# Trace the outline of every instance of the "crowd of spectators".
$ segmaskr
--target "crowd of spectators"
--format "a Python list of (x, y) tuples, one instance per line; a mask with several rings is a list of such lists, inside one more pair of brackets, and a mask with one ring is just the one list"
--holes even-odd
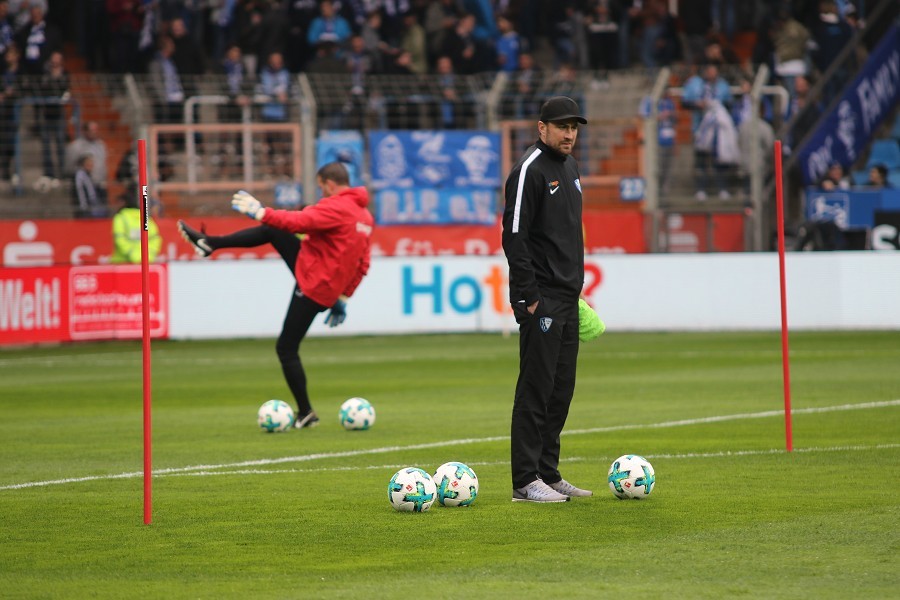
[(889, 171), (888, 166), (882, 163), (873, 163), (865, 172), (865, 176), (858, 181), (849, 175), (840, 163), (832, 163), (825, 174), (817, 184), (817, 188), (827, 191), (844, 191), (854, 189), (862, 189), (877, 190), (892, 189), (893, 185), (889, 181)]
[[(771, 67), (772, 83), (782, 83), (792, 94), (786, 117), (803, 112), (811, 80), (826, 71), (859, 25), (854, 4), (846, 0), (679, 0), (677, 14), (670, 13), (670, 0), (67, 0), (74, 23), (66, 27), (90, 69), (100, 72), (146, 74), (155, 98), (155, 119), (162, 123), (182, 120), (184, 99), (196, 93), (194, 75), (222, 74), (233, 104), (222, 108), (222, 119), (237, 120), (255, 93), (271, 98), (256, 109), (256, 118), (271, 122), (286, 121), (285, 102), (293, 94), (291, 73), (345, 73), (351, 80), (345, 114), (356, 115), (368, 74), (427, 74), (438, 84), (440, 127), (460, 127), (458, 75), (508, 71), (513, 91), (504, 102), (505, 115), (528, 118), (535, 114), (548, 84), (573, 87), (577, 72), (682, 64), (690, 66), (682, 106), (693, 110), (698, 199), (705, 199), (708, 187), (725, 199), (730, 196), (721, 177), (730, 164), (722, 161), (716, 146), (750, 120), (774, 121), (774, 106), (748, 107), (746, 94), (731, 95), (728, 86), (746, 82), (723, 79), (724, 70), (765, 63)], [(66, 76), (53, 58), (62, 48), (61, 28), (46, 19), (48, 0), (0, 0), (0, 135), (9, 136), (16, 98), (26, 95), (66, 99)], [(36, 110), (44, 145), (44, 173), (51, 182), (61, 178), (59, 110), (48, 105)], [(756, 31), (752, 55), (735, 53), (734, 42), (742, 31)], [(0, 144), (0, 178), (10, 178), (9, 144)], [(38, 77), (40, 89), (24, 89), (25, 74)], [(62, 2), (49, 1), (50, 11), (67, 11)]]
[[(562, 69), (591, 70), (676, 64), (734, 64), (740, 60), (730, 46), (741, 29), (760, 32), (751, 61), (769, 64), (778, 78), (793, 93), (795, 80), (826, 69), (857, 27), (854, 5), (846, 0), (823, 2), (816, 0), (680, 0), (678, 14), (671, 14), (669, 0), (73, 0), (76, 32), (79, 49), (93, 71), (117, 73), (152, 73), (163, 76), (161, 95), (168, 100), (190, 93), (189, 77), (209, 72), (258, 79), (274, 53), (280, 53), (286, 72), (349, 72), (358, 78), (369, 73), (437, 73), (448, 69), (459, 75), (503, 70), (513, 73), (534, 69), (545, 75)], [(0, 55), (14, 43), (22, 56), (22, 73), (41, 75), (51, 52), (61, 50), (60, 28), (43, 18), (49, 0), (0, 0)], [(240, 52), (240, 67), (229, 57)]]
[[(708, 25), (702, 17), (708, 14), (716, 15), (716, 4), (723, 24), (733, 22), (733, 13), (720, 11), (737, 7), (732, 3), (711, 1), (698, 3), (710, 6), (713, 12), (693, 13), (685, 23), (686, 41), (683, 49), (697, 65), (697, 71), (685, 80), (681, 106), (692, 110), (695, 198), (702, 202), (713, 192), (724, 201), (733, 196), (728, 175), (735, 173), (747, 173), (753, 166), (748, 163), (751, 145), (758, 142), (765, 168), (775, 134), (774, 128), (780, 123), (789, 122), (794, 124), (785, 140), (786, 151), (791, 152), (791, 145), (801, 140), (839, 89), (837, 84), (829, 83), (813, 101), (810, 96), (812, 82), (828, 72), (839, 55), (861, 25), (854, 4), (845, 1), (823, 0), (812, 2), (772, 2), (761, 16), (750, 62), (755, 65), (766, 64), (771, 75), (769, 83), (782, 85), (789, 92), (788, 106), (776, 106), (771, 97), (763, 97), (759, 105), (753, 105), (749, 70), (728, 81), (721, 72), (737, 60), (727, 42), (728, 35), (713, 37), (702, 33)], [(846, 78), (830, 77), (826, 81), (843, 83)], [(851, 70), (856, 68), (841, 65), (841, 69)]]
[[(730, 45), (741, 31), (760, 32), (753, 63), (768, 63), (789, 88), (794, 77), (825, 70), (858, 25), (853, 4), (845, 0), (822, 2), (818, 0), (679, 0), (677, 13), (670, 12), (670, 0), (71, 0), (79, 49), (93, 71), (119, 73), (147, 73), (169, 37), (175, 44), (173, 61), (180, 75), (221, 72), (230, 48), (237, 45), (248, 73), (256, 77), (275, 51), (281, 54), (289, 74), (315, 68), (316, 60), (333, 56), (348, 72), (364, 53), (370, 72), (436, 73), (441, 57), (449, 57), (455, 74), (519, 70), (521, 54), (541, 55), (540, 70), (553, 71), (565, 64), (577, 70), (615, 69), (636, 66), (653, 67), (678, 63), (737, 62)], [(59, 49), (59, 28), (51, 24), (38, 25), (31, 12), (37, 6), (45, 13), (48, 0), (4, 0), (0, 9), (0, 53), (14, 40), (25, 55), (23, 69), (39, 75), (50, 50)], [(720, 44), (719, 56), (707, 53), (712, 40)]]
[(63, 63), (62, 38), (57, 28), (46, 21), (46, 6), (44, 2), (28, 1), (0, 0), (0, 179), (13, 180), (14, 174), (12, 166), (15, 150), (15, 132), (18, 126), (18, 108), (21, 98), (32, 98), (35, 115), (35, 132), (42, 140), (44, 178), (48, 185), (58, 186), (63, 173), (64, 146), (66, 142), (64, 105), (69, 99), (69, 80)]

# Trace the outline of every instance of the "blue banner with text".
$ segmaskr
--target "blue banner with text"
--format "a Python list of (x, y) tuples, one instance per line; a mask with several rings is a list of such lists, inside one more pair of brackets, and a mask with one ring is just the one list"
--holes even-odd
[(447, 188), (441, 189), (419, 188), (388, 188), (375, 192), (375, 214), (376, 222), (381, 225), (440, 224), (464, 224), (493, 225), (497, 223), (496, 194), (495, 190), (464, 188)]
[(379, 225), (420, 224), (495, 224), (498, 219), (500, 179), (500, 137), (497, 133), (482, 131), (374, 131), (369, 133), (369, 145), (372, 185), (375, 190), (375, 219)]
[(810, 184), (817, 182), (825, 173), (831, 164), (840, 163), (847, 169), (856, 161), (880, 124), (890, 115), (900, 101), (900, 26), (895, 24), (884, 36), (854, 80), (845, 90), (840, 100), (818, 128), (799, 156), (804, 182)]

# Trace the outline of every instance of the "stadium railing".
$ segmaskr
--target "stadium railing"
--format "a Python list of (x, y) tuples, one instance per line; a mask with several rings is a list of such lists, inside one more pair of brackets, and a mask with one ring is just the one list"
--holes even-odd
[[(160, 154), (150, 166), (152, 186), (166, 197), (167, 215), (174, 216), (180, 211), (215, 215), (223, 210), (222, 190), (245, 186), (270, 194), (279, 183), (301, 184), (305, 198), (315, 197), (314, 181), (303, 175), (314, 172), (316, 134), (336, 127), (368, 131), (380, 129), (484, 129), (503, 132), (507, 160), (536, 140), (536, 120), (541, 102), (552, 95), (569, 94), (581, 103), (591, 124), (583, 129), (576, 151), (585, 182), (587, 207), (644, 210), (660, 221), (669, 212), (681, 210), (726, 211), (744, 210), (740, 204), (695, 206), (691, 184), (692, 162), (688, 111), (678, 107), (679, 132), (673, 169), (675, 182), (662, 193), (655, 185), (658, 151), (654, 118), (642, 119), (637, 110), (643, 97), (657, 97), (663, 87), (678, 87), (690, 71), (636, 70), (602, 72), (561, 70), (535, 77), (529, 92), (520, 92), (517, 73), (454, 76), (451, 95), (443, 95), (449, 84), (438, 76), (368, 76), (361, 83), (346, 75), (308, 73), (295, 76), (283, 128), (268, 129), (260, 111), (269, 98), (250, 92), (251, 105), (235, 109), (228, 95), (225, 76), (211, 75), (185, 79), (185, 88), (191, 92), (176, 123), (158, 121), (154, 90), (147, 76), (78, 75), (86, 80), (72, 83), (83, 120), (98, 120), (109, 151), (107, 169), (111, 200), (125, 188), (126, 181), (115, 178), (123, 159), (138, 138), (162, 135), (172, 140), (170, 152)], [(29, 134), (29, 115), (24, 115), (21, 128), (22, 199), (13, 200), (0, 183), (0, 218), (71, 216), (68, 192), (39, 193), (30, 186), (41, 174), (39, 140)], [(624, 177), (642, 180), (646, 186), (641, 202), (623, 201), (618, 187)], [(287, 160), (267, 154), (278, 133), (284, 136), (281, 147), (291, 149)], [(756, 85), (753, 94), (781, 93)], [(741, 72), (725, 73), (733, 83)], [(168, 174), (161, 171), (159, 157), (163, 157)], [(754, 203), (765, 203), (756, 193)]]
[[(13, 158), (10, 168), (10, 183), (13, 192), (17, 197), (24, 192), (24, 171), (30, 161), (23, 157), (23, 150), (24, 140), (30, 138), (43, 144), (41, 128), (43, 124), (43, 120), (39, 115), (41, 107), (58, 106), (63, 110), (63, 127), (74, 132), (78, 131), (80, 127), (80, 109), (79, 104), (76, 100), (69, 98), (64, 100), (57, 97), (23, 96), (16, 100), (12, 109), (11, 116), (10, 129), (0, 133), (0, 138), (4, 144), (11, 143), (13, 151)], [(32, 131), (28, 132), (29, 126)], [(0, 124), (1, 127), (7, 124)]]
[[(774, 148), (766, 148), (763, 144), (764, 138), (757, 119), (753, 119), (746, 134), (750, 136), (741, 147), (749, 148), (750, 156), (742, 156), (743, 164), (731, 169), (726, 175), (737, 201), (730, 200), (718, 206), (714, 212), (725, 213), (741, 213), (745, 215), (745, 242), (748, 250), (763, 250), (765, 242), (764, 228), (766, 224), (763, 218), (766, 205), (765, 188), (771, 182), (774, 175), (772, 161)], [(749, 94), (751, 106), (758, 110), (764, 98), (769, 99), (773, 112), (773, 121), (776, 126), (784, 120), (791, 96), (784, 86), (767, 84), (771, 73), (766, 65), (761, 65), (755, 72)], [(660, 211), (660, 218), (652, 219), (651, 249), (655, 251), (662, 250), (656, 244), (659, 239), (658, 230), (668, 214), (684, 210), (684, 206), (667, 206), (662, 200), (663, 193), (654, 193), (658, 188), (654, 186), (648, 191), (646, 212)], [(656, 128), (656, 107), (665, 86), (655, 88), (651, 103), (653, 111), (647, 121), (648, 130)], [(672, 97), (681, 98), (685, 89), (679, 85), (666, 88)], [(730, 90), (733, 98), (739, 98), (743, 92), (739, 85), (731, 85)], [(648, 162), (648, 170), (654, 174), (659, 161), (654, 155)], [(734, 81), (740, 74), (726, 72), (726, 80)], [(685, 171), (676, 171), (676, 180), (683, 183)], [(695, 205), (686, 208), (693, 212), (707, 212)], [(668, 69), (663, 69), (659, 77), (668, 79)], [(683, 75), (675, 80), (686, 80)], [(693, 168), (688, 172), (693, 179)]]
[[(310, 73), (297, 75), (286, 122), (300, 124), (300, 168), (278, 177), (262, 177), (255, 188), (271, 190), (283, 178), (301, 183), (304, 197), (315, 197), (312, 178), (301, 175), (315, 170), (315, 132), (331, 129), (353, 129), (365, 132), (382, 129), (474, 129), (501, 130), (509, 138), (505, 145), (513, 153), (531, 144), (536, 138), (536, 117), (543, 100), (553, 95), (568, 94), (583, 102), (591, 123), (583, 132), (578, 151), (591, 204), (608, 205), (618, 201), (617, 187), (620, 176), (641, 177), (640, 121), (634, 109), (652, 81), (653, 72), (630, 73), (604, 74), (602, 86), (595, 73), (574, 73), (541, 81), (532, 94), (523, 96), (512, 91), (513, 79), (502, 74), (484, 74), (454, 77), (450, 89), (440, 76), (370, 76), (356, 82), (348, 75)], [(187, 87), (195, 91), (185, 102), (181, 120), (154, 131), (181, 138), (170, 158), (176, 169), (165, 182), (152, 184), (171, 193), (192, 195), (181, 203), (205, 214), (218, 211), (214, 206), (205, 206), (200, 199), (231, 184), (266, 174), (259, 166), (265, 164), (261, 108), (272, 99), (256, 93), (249, 105), (235, 109), (224, 90), (225, 80), (221, 77), (203, 77), (190, 82)], [(130, 114), (146, 119), (155, 112), (148, 79), (132, 76), (126, 86), (131, 104)], [(215, 129), (215, 124), (223, 122), (223, 107), (233, 106), (228, 115), (235, 124)], [(527, 119), (519, 121), (510, 118), (527, 107)], [(222, 175), (223, 168), (230, 165), (229, 171), (240, 170), (243, 176)], [(138, 132), (148, 132), (149, 122), (137, 127)], [(199, 125), (210, 126), (200, 133)]]

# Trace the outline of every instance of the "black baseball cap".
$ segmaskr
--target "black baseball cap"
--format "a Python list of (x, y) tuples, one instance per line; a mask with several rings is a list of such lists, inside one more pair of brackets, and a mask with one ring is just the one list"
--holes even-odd
[(551, 98), (544, 103), (541, 108), (539, 120), (545, 123), (574, 119), (583, 124), (587, 124), (587, 120), (580, 114), (580, 110), (577, 103), (572, 99), (566, 96), (557, 96)]

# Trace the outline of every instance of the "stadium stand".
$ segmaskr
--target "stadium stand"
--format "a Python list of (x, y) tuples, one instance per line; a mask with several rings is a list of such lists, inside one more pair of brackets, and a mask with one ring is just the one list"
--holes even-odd
[[(632, 52), (602, 57), (607, 68), (597, 69), (585, 35), (570, 35), (570, 43), (561, 43), (557, 34), (573, 24), (541, 19), (553, 13), (548, 2), (534, 15), (517, 12), (518, 4), (510, 3), (504, 16), (515, 25), (521, 68), (499, 71), (492, 61), (491, 18), (480, 13), (472, 32), (457, 26), (466, 15), (457, 3), (409, 2), (409, 11), (426, 31), (425, 72), (413, 70), (410, 56), (423, 56), (407, 31), (416, 21), (392, 14), (376, 1), (378, 19), (354, 13), (354, 3), (336, 3), (364, 47), (344, 49), (355, 59), (345, 60), (332, 43), (296, 50), (306, 44), (287, 25), (307, 23), (318, 14), (300, 15), (297, 2), (238, 2), (230, 16), (176, 2), (132, 15), (98, 13), (96, 23), (86, 23), (86, 1), (50, 1), (47, 18), (62, 31), (71, 91), (63, 106), (67, 140), (76, 138), (83, 122), (96, 122), (107, 148), (106, 185), (110, 202), (128, 189), (134, 139), (146, 136), (153, 125), (174, 120), (170, 113), (161, 119), (159, 83), (150, 67), (155, 55), (147, 41), (161, 45), (177, 19), (185, 21), (187, 34), (176, 34), (174, 60), (184, 96), (174, 123), (179, 126), (252, 123), (253, 132), (200, 130), (162, 137), (150, 177), (168, 216), (221, 211), (221, 189), (252, 179), (268, 189), (282, 181), (304, 181), (303, 172), (314, 165), (308, 155), (297, 165), (272, 149), (299, 142), (302, 154), (311, 155), (317, 133), (331, 129), (350, 129), (364, 132), (388, 129), (482, 129), (505, 132), (513, 154), (534, 140), (534, 117), (542, 100), (557, 93), (573, 96), (584, 105), (591, 124), (583, 130), (577, 156), (588, 183), (585, 194), (587, 207), (641, 210), (642, 203), (622, 201), (617, 183), (622, 177), (650, 178), (660, 166), (654, 115), (640, 116), (641, 101), (667, 89), (675, 99), (674, 135), (670, 172), (663, 193), (650, 188), (653, 206), (670, 211), (735, 212), (758, 206), (770, 211), (771, 175), (766, 169), (759, 190), (750, 182), (754, 166), (738, 165), (724, 170), (730, 197), (711, 197), (701, 206), (695, 200), (692, 112), (680, 102), (681, 89), (701, 64), (717, 63), (736, 101), (726, 109), (736, 118), (745, 99), (763, 105), (764, 120), (796, 151), (828, 103), (828, 94), (850, 81), (859, 52), (848, 48), (825, 73), (812, 72), (811, 102), (785, 101), (782, 82), (770, 66), (774, 51), (760, 32), (771, 21), (764, 2), (741, 6), (734, 32), (709, 29), (696, 47), (701, 53), (688, 63), (678, 45), (648, 58), (643, 37), (616, 38)], [(12, 143), (14, 172), (0, 183), (0, 219), (67, 217), (73, 212), (65, 178), (56, 186), (46, 171), (40, 132), (42, 96), (24, 93), (16, 100)], [(257, 72), (272, 51), (282, 51), (291, 77), (284, 121), (298, 129), (265, 131), (266, 108), (274, 103), (261, 87)], [(880, 31), (896, 19), (896, 3), (878, 0), (866, 3), (865, 12), (879, 18), (858, 30), (858, 46), (872, 50)], [(866, 157), (873, 163), (893, 142), (893, 153), (877, 160), (900, 169), (899, 125), (894, 125), (893, 136), (875, 143)], [(240, 47), (244, 81), (234, 90), (234, 71), (223, 62), (230, 42)], [(632, 25), (639, 31), (658, 22), (666, 2), (653, 1)], [(139, 44), (133, 56), (104, 55), (100, 41)], [(191, 44), (206, 53), (204, 64), (178, 59)], [(798, 8), (793, 17), (812, 29), (818, 13)], [(141, 26), (133, 39), (112, 27), (132, 19)], [(789, 202), (789, 218), (800, 214), (799, 195)], [(586, 28), (595, 22), (588, 1), (583, 8)], [(681, 49), (687, 45), (681, 16), (677, 18)], [(28, 20), (23, 11), (9, 20), (20, 24)], [(464, 61), (442, 60), (461, 51)], [(689, 3), (679, 2), (682, 14)]]
[(872, 143), (868, 159), (866, 163), (867, 168), (880, 164), (891, 170), (900, 168), (900, 145), (896, 139), (890, 138), (878, 139)]

